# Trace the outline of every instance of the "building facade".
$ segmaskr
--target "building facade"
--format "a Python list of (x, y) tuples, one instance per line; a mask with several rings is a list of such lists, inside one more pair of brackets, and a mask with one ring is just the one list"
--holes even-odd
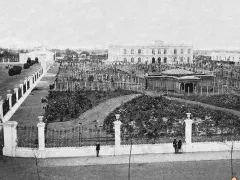
[(30, 60), (35, 60), (36, 56), (37, 57), (39, 62), (41, 63), (42, 62), (46, 62), (53, 63), (55, 60), (55, 53), (50, 51), (45, 50), (47, 49), (41, 48), (42, 49), (38, 49), (34, 51), (27, 53), (20, 53), (19, 56), (19, 63), (26, 63), (29, 56), (32, 59)]
[(181, 45), (166, 44), (165, 45), (163, 41), (155, 41), (155, 43), (151, 45), (135, 46), (123, 46), (113, 45), (109, 46), (108, 51), (108, 61), (111, 62), (122, 62), (126, 63), (129, 62), (134, 64), (135, 63), (146, 63), (148, 64), (153, 63), (174, 64), (180, 64), (191, 63), (193, 59), (193, 45), (179, 44)]
[(211, 60), (216, 61), (230, 62), (234, 62), (236, 64), (240, 64), (240, 52), (226, 52), (222, 51), (220, 52), (212, 52), (211, 55)]

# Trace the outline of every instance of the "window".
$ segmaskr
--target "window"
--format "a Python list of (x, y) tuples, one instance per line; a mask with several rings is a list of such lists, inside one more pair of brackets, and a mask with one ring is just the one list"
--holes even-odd
[(168, 58), (164, 57), (164, 63), (167, 63), (167, 59)]
[(138, 63), (141, 63), (141, 58), (139, 56), (138, 61)]
[(153, 56), (152, 60), (152, 64), (155, 64), (155, 58)]
[(174, 54), (177, 54), (177, 49), (174, 49)]
[(174, 57), (174, 62), (176, 62), (177, 58), (178, 57)]
[(188, 49), (188, 53), (190, 54), (191, 53), (191, 49)]
[(131, 63), (134, 63), (134, 58), (132, 56), (131, 61)]
[(158, 49), (158, 54), (161, 54), (161, 49)]
[(141, 54), (141, 49), (138, 49), (138, 54)]
[(125, 48), (124, 50), (124, 54), (127, 54), (127, 50)]
[(180, 61), (182, 62), (183, 61), (183, 57), (180, 57)]
[(181, 54), (183, 54), (183, 49), (181, 49)]
[(232, 59), (234, 62), (234, 57)]
[(158, 64), (162, 63), (161, 62), (161, 58), (159, 56), (158, 58)]
[(168, 53), (167, 52), (167, 49), (164, 49), (164, 54)]
[(188, 57), (187, 60), (188, 63), (190, 63), (190, 57)]
[(127, 58), (124, 58), (124, 63), (127, 63)]
[(155, 54), (155, 50), (153, 49), (152, 49), (152, 54), (156, 55)]
[(134, 54), (134, 49), (131, 49), (131, 54)]
[(220, 55), (219, 60), (221, 60), (221, 56)]

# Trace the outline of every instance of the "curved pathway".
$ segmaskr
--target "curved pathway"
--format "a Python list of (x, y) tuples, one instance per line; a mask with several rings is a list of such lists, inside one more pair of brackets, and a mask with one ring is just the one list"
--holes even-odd
[[(170, 100), (174, 100), (185, 103), (189, 104), (193, 104), (202, 106), (206, 108), (215, 109), (213, 110), (218, 110), (226, 112), (231, 113), (239, 117), (240, 117), (240, 111), (235, 110), (221, 107), (216, 106), (200, 102), (187, 100), (179, 98), (171, 97), (164, 96), (166, 97), (166, 98)], [(151, 96), (159, 96), (163, 94), (159, 93), (147, 91), (145, 94)]]
[(81, 116), (74, 120), (66, 122), (59, 122), (51, 123), (47, 126), (50, 128), (50, 127), (53, 128), (58, 129), (71, 127), (78, 126), (78, 123), (82, 123), (84, 127), (93, 127), (93, 121), (97, 120), (99, 121), (98, 124), (103, 124), (105, 118), (113, 111), (118, 107), (127, 102), (137, 97), (141, 96), (141, 94), (130, 94), (132, 95), (127, 95), (114, 98), (108, 100), (102, 103), (83, 113)]

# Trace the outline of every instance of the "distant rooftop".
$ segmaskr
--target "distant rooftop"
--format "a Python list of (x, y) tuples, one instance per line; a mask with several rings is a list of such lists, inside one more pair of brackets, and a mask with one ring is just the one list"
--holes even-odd
[(166, 75), (190, 75), (194, 74), (194, 72), (182, 69), (171, 69), (169, 70), (168, 70), (161, 72), (161, 74)]

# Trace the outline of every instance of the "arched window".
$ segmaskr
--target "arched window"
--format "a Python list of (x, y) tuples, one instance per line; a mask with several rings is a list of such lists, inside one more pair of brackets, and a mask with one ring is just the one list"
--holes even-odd
[(167, 49), (164, 49), (164, 54), (168, 53), (167, 52)]
[(161, 62), (161, 58), (159, 56), (158, 58), (158, 64), (162, 63)]
[(174, 54), (177, 54), (177, 49), (174, 49)]
[(127, 63), (127, 58), (124, 58), (124, 63)]
[(190, 57), (188, 57), (187, 60), (188, 63), (190, 63)]
[(174, 57), (174, 62), (178, 61), (177, 60), (177, 57)]
[(180, 61), (182, 62), (183, 61), (183, 57), (180, 57)]
[(152, 54), (156, 55), (155, 54), (155, 50), (153, 49), (152, 49)]
[(139, 56), (138, 61), (138, 63), (141, 63), (141, 58)]
[(188, 53), (190, 54), (191, 53), (191, 49), (188, 49)]
[(138, 49), (138, 54), (141, 54), (141, 49)]
[(131, 63), (134, 63), (134, 58), (132, 56), (131, 61)]
[(164, 57), (164, 63), (167, 63), (167, 59), (168, 58)]
[(131, 54), (134, 54), (134, 49), (131, 49)]
[(161, 49), (158, 49), (158, 54), (161, 54)]
[(152, 60), (152, 64), (155, 64), (155, 58), (153, 56)]
[(124, 50), (124, 54), (127, 54), (127, 50), (125, 48)]
[(183, 49), (181, 49), (181, 54), (183, 54)]

